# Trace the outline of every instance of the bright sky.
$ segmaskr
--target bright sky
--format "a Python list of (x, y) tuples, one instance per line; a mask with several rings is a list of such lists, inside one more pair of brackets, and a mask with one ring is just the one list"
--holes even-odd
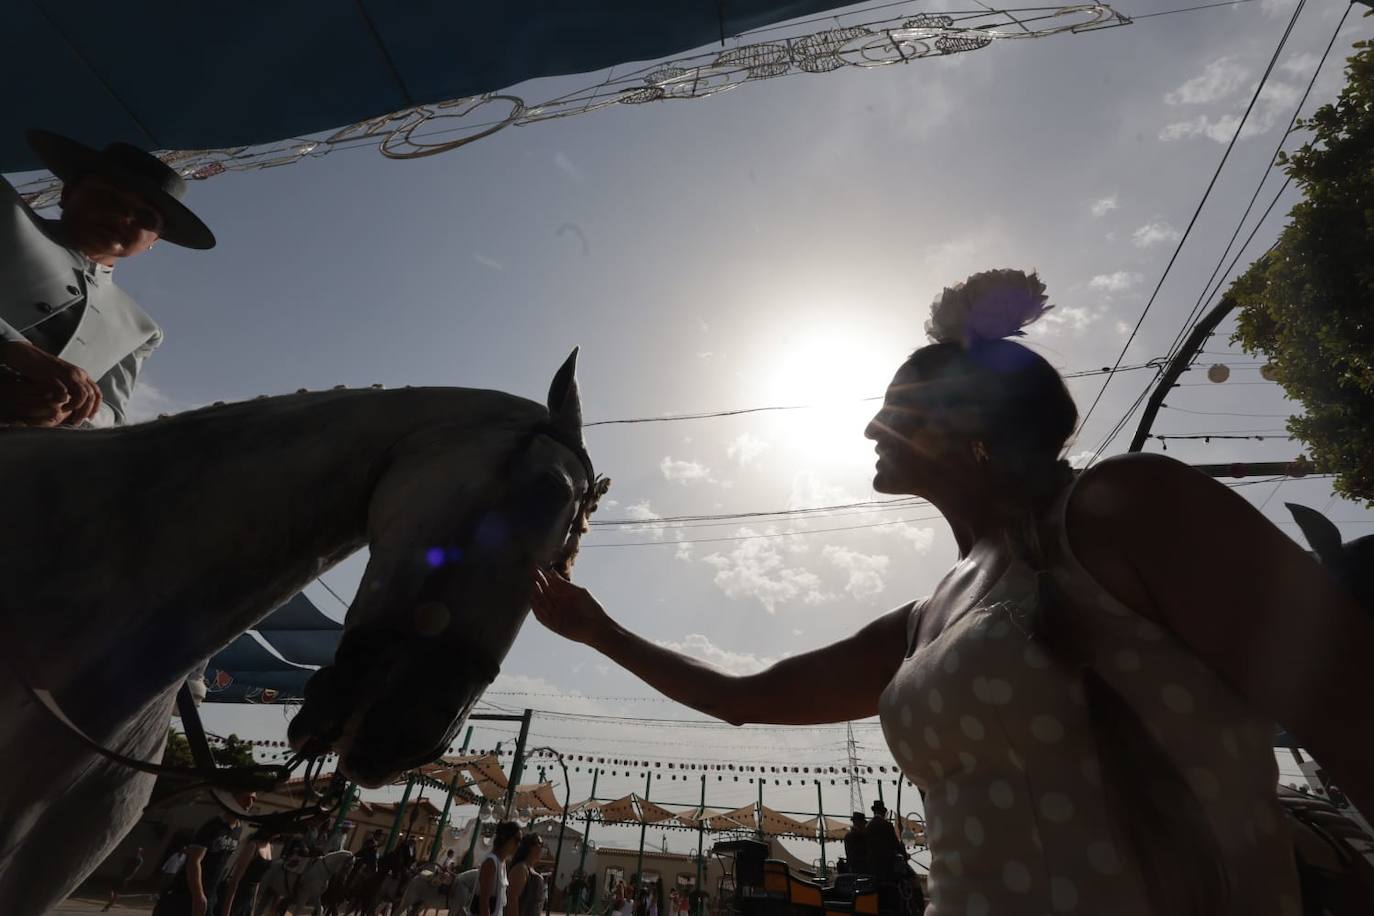
[[(918, 344), (933, 295), (974, 271), (1001, 266), (1039, 269), (1056, 308), (1029, 339), (1064, 372), (1110, 366), (1164, 269), (1293, 10), (1286, 0), (1258, 0), (1231, 7), (1143, 19), (1125, 28), (996, 44), (951, 58), (761, 81), (707, 99), (627, 106), (503, 131), (460, 150), (413, 162), (390, 162), (369, 148), (194, 184), (190, 200), (221, 240), (210, 254), (164, 247), (120, 269), (118, 279), (164, 326), (167, 341), (145, 368), (140, 399), (147, 412), (332, 385), (462, 385), (503, 389), (539, 399), (572, 345), (584, 347), (579, 376), (588, 421), (773, 405), (822, 404), (820, 409), (588, 429), (591, 455), (614, 483), (602, 520), (817, 507), (871, 499), (872, 450), (860, 433), (893, 368)], [(912, 507), (795, 521), (594, 533), (576, 570), (618, 619), (647, 636), (742, 673), (846, 635), (886, 609), (928, 592), (956, 555), (945, 524)], [(1165, 353), (1218, 259), (1345, 5), (1310, 3), (1210, 201), (1125, 362), (1132, 365)], [(1299, 453), (1281, 432), (1292, 406), (1227, 339), (1230, 325), (1208, 343), (1202, 364), (1229, 363), (1231, 380), (1218, 386), (1192, 371), (1154, 425), (1157, 433), (1276, 433), (1264, 441), (1170, 442), (1168, 454), (1187, 461), (1285, 460)], [(665, 761), (731, 761), (839, 765), (844, 729), (692, 729), (538, 718), (536, 739), (569, 752)], [(584, 648), (562, 643), (530, 621), (487, 699), (506, 708), (694, 719)], [(1374, 514), (1337, 499), (1321, 479), (1239, 489), (1291, 533), (1285, 500), (1328, 510), (1348, 539), (1369, 533)], [(1089, 452), (1140, 393), (1150, 372), (1119, 374), (1071, 454)], [(281, 709), (205, 707), (208, 728), (262, 739), (285, 736)], [(1351, 41), (1371, 35), (1370, 21), (1352, 15), (1305, 111), (1335, 96)], [(756, 788), (727, 778), (710, 786), (709, 804), (725, 810), (754, 800)], [(815, 788), (766, 786), (766, 805), (814, 812)], [(694, 804), (700, 785), (670, 780), (665, 769), (652, 797)], [(876, 727), (856, 726), (865, 762), (892, 768)], [(357, 557), (324, 577), (337, 593), (350, 597), (363, 567)], [(518, 88), (531, 102), (595, 81), (595, 75)], [(598, 796), (643, 792), (643, 775), (602, 778)], [(1260, 254), (1280, 228), (1281, 203), (1241, 264)], [(1101, 376), (1070, 382), (1083, 410), (1101, 385)], [(1131, 0), (1117, 9), (1138, 16), (1184, 4)], [(825, 786), (827, 812), (848, 811), (848, 789)], [(597, 827), (597, 840), (634, 845), (636, 832)], [(473, 745), (489, 748), (514, 727), (479, 729)], [(327, 614), (341, 615), (340, 604), (317, 586), (308, 593)], [(575, 800), (590, 791), (586, 766), (572, 776)], [(818, 691), (845, 672), (817, 671)]]

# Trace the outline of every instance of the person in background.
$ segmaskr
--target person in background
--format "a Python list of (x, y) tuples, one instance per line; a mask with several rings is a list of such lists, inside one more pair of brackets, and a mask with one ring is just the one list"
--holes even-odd
[(126, 862), (120, 874), (111, 890), (109, 898), (101, 912), (107, 911), (113, 907), (127, 884), (136, 877), (137, 872), (143, 867), (143, 847), (138, 847), (135, 852)]
[(850, 873), (866, 874), (868, 866), (867, 829), (867, 816), (862, 812), (852, 812), (851, 826), (844, 838), (845, 859)]
[(509, 881), (507, 911), (511, 916), (537, 916), (542, 910), (546, 892), (546, 881), (537, 869), (543, 850), (542, 838), (538, 834), (530, 833), (523, 837), (511, 861), (508, 873)]
[(159, 897), (166, 893), (171, 887), (177, 875), (184, 864), (186, 857), (183, 846), (178, 846), (166, 859), (160, 871), (158, 893)]
[(474, 916), (503, 916), (506, 911), (509, 884), (508, 863), (514, 855), (521, 841), (521, 828), (516, 822), (506, 821), (496, 825), (491, 850), (483, 860), (479, 868), (478, 891), (472, 909)]
[(112, 426), (128, 422), (128, 402), (143, 363), (163, 340), (160, 326), (111, 279), (115, 264), (150, 250), (159, 239), (184, 247), (207, 250), (215, 245), (214, 235), (181, 201), (187, 186), (177, 173), (154, 156), (126, 143), (113, 143), (98, 151), (58, 134), (32, 129), (26, 137), (40, 160), (62, 183), (60, 219), (46, 220), (33, 213), (10, 184), (0, 179), (0, 424), (28, 426)]
[(271, 864), (271, 837), (255, 832), (240, 851), (221, 892), (217, 916), (251, 916), (256, 899), (257, 888)]
[(350, 885), (359, 874), (365, 871), (375, 873), (379, 866), (379, 853), (384, 833), (378, 827), (365, 837), (350, 871), (349, 880)]
[(897, 903), (897, 884), (898, 868), (902, 861), (904, 850), (892, 824), (888, 819), (885, 805), (881, 800), (873, 801), (871, 808), (873, 815), (865, 829), (865, 836), (868, 858), (867, 870), (877, 884), (880, 911), (886, 912), (895, 910)]
[(902, 847), (893, 825), (887, 818), (887, 810), (883, 801), (873, 801), (871, 808), (873, 816), (864, 830), (868, 859), (867, 871), (880, 883), (889, 883), (895, 880), (897, 865)]
[[(187, 846), (185, 862), (168, 892), (160, 898), (153, 912), (154, 916), (208, 916), (215, 913), (215, 898), (220, 883), (239, 845), (240, 820), (231, 813), (217, 815), (204, 823)], [(256, 800), (256, 792), (246, 792), (235, 796), (235, 801), (242, 810), (250, 810)]]

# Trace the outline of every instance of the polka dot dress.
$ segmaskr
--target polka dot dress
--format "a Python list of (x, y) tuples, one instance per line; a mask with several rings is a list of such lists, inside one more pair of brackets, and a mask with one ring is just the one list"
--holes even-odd
[[(1036, 578), (1029, 564), (1016, 562), (978, 606), (952, 618), (943, 631), (907, 659), (883, 694), (879, 713), (887, 740), (904, 773), (924, 791), (931, 864), (927, 916), (1047, 916), (1076, 913), (1092, 916), (1148, 916), (1147, 896), (1140, 869), (1114, 837), (1103, 785), (1104, 774), (1089, 726), (1082, 678), (1049, 655), (1032, 636), (1032, 614), (1038, 613)], [(1164, 745), (1192, 793), (1177, 803), (1197, 805), (1211, 825), (1231, 879), (1231, 902), (1222, 916), (1297, 916), (1299, 894), (1291, 844), (1275, 794), (1278, 775), (1270, 739), (1275, 729), (1171, 634), (1113, 598), (1073, 559), (1061, 526), (1068, 493), (1056, 505), (1054, 530), (1061, 541), (1061, 567), (1051, 570), (1061, 594), (1074, 596), (1074, 606), (1046, 610), (1068, 615), (1097, 673), (1115, 689)]]

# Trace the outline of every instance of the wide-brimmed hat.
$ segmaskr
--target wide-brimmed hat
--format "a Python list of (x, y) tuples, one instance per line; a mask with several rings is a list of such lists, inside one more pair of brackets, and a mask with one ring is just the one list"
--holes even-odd
[(874, 801), (871, 805), (871, 810), (875, 813), (886, 813), (887, 811), (884, 801)]
[(130, 144), (115, 142), (98, 151), (67, 137), (45, 130), (31, 129), (26, 132), (26, 140), (47, 168), (66, 185), (85, 175), (97, 175), (123, 188), (140, 194), (160, 212), (164, 224), (158, 236), (173, 244), (200, 250), (214, 248), (215, 237), (209, 228), (180, 201), (186, 194), (186, 183), (179, 174), (156, 157)]

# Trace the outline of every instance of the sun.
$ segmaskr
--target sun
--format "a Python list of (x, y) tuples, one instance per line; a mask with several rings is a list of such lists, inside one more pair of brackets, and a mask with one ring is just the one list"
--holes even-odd
[(780, 453), (789, 456), (799, 468), (865, 471), (873, 466), (873, 445), (863, 437), (863, 430), (879, 406), (881, 397), (900, 358), (894, 354), (893, 345), (846, 327), (811, 327), (778, 338), (760, 355), (757, 398), (762, 405), (807, 405), (805, 409), (781, 411), (767, 415), (767, 426), (777, 447), (773, 457), (776, 462)]

